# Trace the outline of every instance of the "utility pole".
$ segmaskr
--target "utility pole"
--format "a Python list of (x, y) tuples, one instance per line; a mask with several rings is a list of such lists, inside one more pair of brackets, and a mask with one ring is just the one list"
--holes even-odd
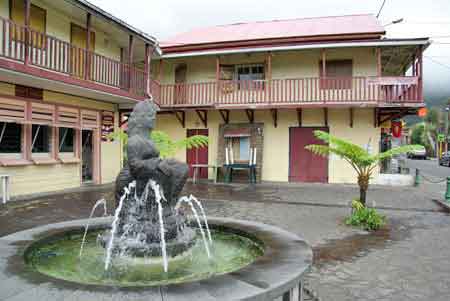
[(449, 137), (449, 110), (450, 110), (449, 106), (447, 106), (444, 111), (445, 117), (444, 116), (445, 124), (444, 130), (445, 140), (445, 149), (446, 153), (448, 151)]

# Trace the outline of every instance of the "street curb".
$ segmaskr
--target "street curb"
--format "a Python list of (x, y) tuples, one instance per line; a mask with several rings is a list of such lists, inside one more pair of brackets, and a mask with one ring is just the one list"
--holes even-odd
[(444, 200), (433, 199), (433, 201), (444, 209), (448, 212), (450, 212), (450, 203), (443, 201)]

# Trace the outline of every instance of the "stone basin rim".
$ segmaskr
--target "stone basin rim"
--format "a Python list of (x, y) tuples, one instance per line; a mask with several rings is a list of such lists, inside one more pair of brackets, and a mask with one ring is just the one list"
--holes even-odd
[[(297, 286), (311, 265), (313, 256), (311, 248), (302, 237), (277, 227), (257, 222), (239, 220), (231, 218), (209, 217), (208, 222), (216, 227), (221, 226), (249, 234), (249, 237), (254, 237), (264, 244), (265, 252), (251, 264), (231, 273), (193, 282), (166, 285), (162, 287), (155, 286), (143, 287), (118, 287), (82, 284), (54, 278), (30, 269), (25, 263), (24, 254), (27, 249), (37, 241), (62, 232), (77, 228), (84, 227), (87, 221), (86, 219), (50, 224), (18, 232), (0, 238), (0, 249), (6, 249), (11, 248), (11, 252), (0, 255), (0, 278), (15, 276), (16, 285), (24, 288), (45, 290), (44, 283), (51, 287), (58, 290), (61, 294), (79, 291), (102, 294), (109, 292), (114, 289), (115, 294), (121, 295), (131, 291), (136, 291), (143, 295), (156, 293), (163, 288), (165, 297), (170, 297), (176, 300), (189, 300), (189, 296), (200, 296), (205, 293), (213, 300), (231, 299), (248, 300), (270, 300)], [(109, 226), (112, 217), (96, 218), (91, 220), (91, 228)], [(0, 300), (9, 298), (0, 291)], [(227, 292), (227, 296), (218, 296), (219, 292)]]

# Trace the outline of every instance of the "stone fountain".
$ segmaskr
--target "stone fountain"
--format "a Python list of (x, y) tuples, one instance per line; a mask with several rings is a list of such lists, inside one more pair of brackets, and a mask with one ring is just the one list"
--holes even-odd
[[(150, 136), (154, 126), (157, 108), (151, 101), (143, 101), (136, 105), (129, 119), (128, 130), (127, 162), (117, 178), (115, 185), (115, 208), (114, 216), (44, 225), (0, 238), (0, 277), (1, 281), (0, 300), (9, 300), (12, 296), (19, 300), (32, 298), (36, 300), (113, 300), (272, 300), (281, 296), (283, 300), (302, 300), (302, 280), (312, 261), (312, 250), (301, 237), (275, 227), (255, 222), (215, 217), (207, 218), (203, 206), (194, 196), (179, 196), (187, 179), (188, 171), (187, 165), (172, 159), (162, 159)], [(179, 208), (186, 202), (194, 217), (191, 223)], [(90, 217), (94, 214), (96, 208), (106, 204), (106, 200), (99, 200), (94, 205)]]

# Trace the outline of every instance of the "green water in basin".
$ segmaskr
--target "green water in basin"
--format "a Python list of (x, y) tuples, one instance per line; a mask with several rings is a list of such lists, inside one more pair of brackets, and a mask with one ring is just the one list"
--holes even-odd
[(169, 259), (168, 273), (164, 273), (161, 258), (122, 258), (116, 257), (108, 272), (104, 270), (105, 249), (96, 242), (97, 235), (105, 230), (89, 231), (81, 260), (79, 255), (82, 233), (69, 233), (32, 245), (26, 253), (25, 260), (30, 267), (43, 274), (56, 278), (78, 283), (96, 285), (125, 286), (153, 286), (196, 281), (235, 271), (251, 263), (264, 252), (261, 244), (251, 238), (228, 231), (211, 230), (213, 241), (211, 248), (212, 259), (208, 259), (200, 234), (198, 232), (196, 242), (190, 250), (174, 258)]

